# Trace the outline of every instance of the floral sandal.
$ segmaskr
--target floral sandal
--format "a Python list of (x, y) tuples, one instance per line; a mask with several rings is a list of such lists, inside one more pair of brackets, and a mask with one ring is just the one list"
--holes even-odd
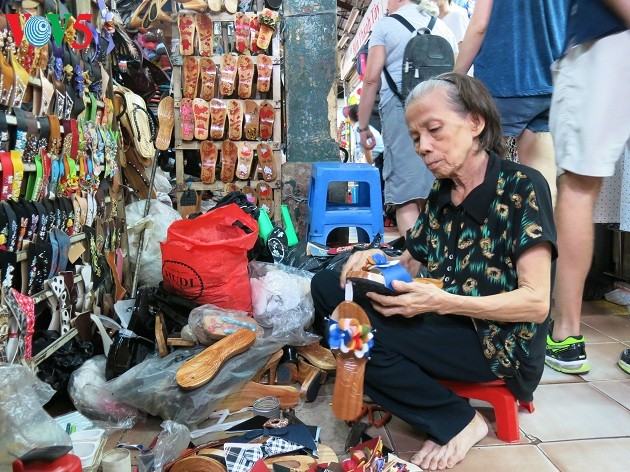
[(183, 96), (186, 98), (193, 99), (197, 97), (200, 68), (200, 59), (195, 56), (185, 56), (183, 60)]
[(255, 100), (245, 100), (244, 108), (245, 108), (244, 116), (244, 120), (245, 124), (244, 127), (245, 139), (250, 140), (257, 140), (259, 133), (259, 106)]
[(180, 104), (181, 126), (181, 136), (182, 140), (187, 141), (192, 141), (194, 137), (195, 125), (195, 120), (193, 112), (193, 101), (188, 98), (182, 98)]
[(200, 84), (199, 96), (203, 99), (209, 101), (213, 99), (215, 94), (216, 70), (216, 65), (211, 57), (202, 57), (199, 64), (200, 74)]
[(256, 192), (252, 187), (248, 186), (244, 186), (241, 190), (241, 192), (245, 195), (247, 202), (253, 205), (256, 205), (258, 201), (258, 196)]
[(212, 18), (209, 14), (203, 13), (199, 13), (196, 19), (196, 23), (198, 38), (198, 49), (201, 56), (209, 57), (212, 56), (214, 47), (213, 32), (214, 31)]
[(250, 21), (250, 25), (249, 29), (250, 31), (249, 44), (249, 48), (252, 53), (255, 54), (259, 52), (259, 49), (257, 45), (257, 40), (259, 35), (260, 27), (259, 19), (257, 13), (248, 15)]
[(243, 109), (241, 102), (237, 100), (232, 99), (228, 101), (227, 107), (228, 123), (228, 136), (230, 140), (237, 141), (241, 139), (242, 137)]
[(257, 152), (259, 165), (261, 170), (264, 181), (269, 182), (274, 181), (277, 177), (276, 167), (275, 162), (273, 151), (270, 145), (265, 143), (261, 143), (257, 145)]
[(225, 131), (225, 124), (227, 112), (227, 107), (225, 101), (220, 99), (212, 99), (210, 103), (210, 120), (211, 122), (210, 137), (215, 140), (223, 139)]
[(180, 37), (180, 53), (184, 56), (188, 56), (194, 53), (194, 43), (196, 27), (196, 14), (192, 13), (186, 13), (180, 12), (178, 16), (178, 25)]
[(259, 197), (258, 200), (257, 205), (260, 210), (265, 211), (270, 218), (272, 218), (274, 211), (275, 207), (274, 206), (274, 202), (272, 198), (268, 196), (269, 197)]
[(233, 182), (238, 154), (238, 149), (236, 144), (231, 141), (224, 141), (221, 154), (221, 171), (220, 178), (223, 183)]
[(369, 352), (373, 344), (373, 337), (370, 321), (365, 312), (358, 304), (350, 301), (343, 301), (333, 312), (328, 322), (329, 344), (336, 357), (337, 364), (332, 403), (332, 410), (336, 417), (342, 420), (352, 421), (359, 417), (363, 406), (363, 390), (365, 366), (369, 357)]
[(257, 41), (257, 46), (262, 50), (267, 50), (271, 44), (271, 40), (276, 29), (279, 18), (278, 13), (266, 8), (259, 14), (260, 32)]
[(238, 57), (233, 54), (224, 54), (221, 56), (220, 71), (220, 93), (224, 96), (229, 96), (233, 94), (237, 69), (237, 65)]
[(259, 93), (265, 93), (269, 91), (270, 87), (271, 78), (273, 65), (273, 60), (271, 56), (261, 54), (257, 56), (257, 72), (258, 76), (257, 81), (257, 89)]
[(194, 133), (195, 139), (204, 140), (208, 138), (208, 127), (210, 115), (210, 108), (208, 103), (204, 100), (200, 98), (195, 98), (193, 101), (193, 110), (195, 126)]
[(250, 21), (246, 13), (238, 12), (235, 16), (235, 48), (237, 52), (242, 53), (248, 50), (250, 34)]
[(254, 71), (254, 63), (251, 57), (243, 55), (238, 57), (238, 97), (245, 99), (251, 97), (252, 93), (252, 86)]
[(273, 135), (274, 124), (275, 118), (275, 111), (273, 106), (269, 101), (264, 101), (260, 106), (260, 110), (259, 114), (260, 118), (260, 136), (262, 140), (271, 140)]
[(202, 141), (200, 144), (201, 174), (201, 181), (205, 184), (211, 184), (215, 182), (215, 174), (218, 151), (216, 145), (210, 141)]
[(236, 172), (236, 177), (241, 180), (248, 180), (250, 176), (251, 172), (252, 165), (253, 159), (253, 147), (248, 143), (244, 142), (238, 144), (238, 160)]

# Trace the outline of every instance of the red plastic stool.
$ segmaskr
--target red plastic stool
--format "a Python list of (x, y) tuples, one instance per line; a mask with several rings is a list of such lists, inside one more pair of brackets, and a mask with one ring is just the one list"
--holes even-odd
[(24, 463), (19, 459), (17, 459), (12, 463), (13, 472), (82, 472), (82, 466), (81, 461), (78, 456), (71, 454), (66, 454), (51, 462), (46, 462), (36, 461)]
[(520, 441), (520, 436), (517, 404), (519, 404), (530, 413), (534, 413), (534, 407), (533, 402), (523, 402), (517, 401), (515, 397), (502, 380), (482, 383), (469, 383), (453, 381), (438, 381), (444, 386), (455, 392), (459, 396), (469, 399), (475, 399), (487, 402), (491, 404), (495, 412), (496, 421), (497, 437), (504, 442), (513, 443)]

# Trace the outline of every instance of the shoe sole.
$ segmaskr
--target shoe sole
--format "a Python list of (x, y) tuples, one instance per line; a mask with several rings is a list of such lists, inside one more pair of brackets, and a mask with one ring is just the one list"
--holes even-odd
[(627, 373), (630, 374), (630, 364), (627, 363), (620, 359), (618, 362), (619, 367)]
[(552, 369), (562, 373), (571, 374), (587, 374), (590, 370), (590, 366), (587, 361), (583, 361), (561, 362), (550, 356), (545, 356), (545, 364)]

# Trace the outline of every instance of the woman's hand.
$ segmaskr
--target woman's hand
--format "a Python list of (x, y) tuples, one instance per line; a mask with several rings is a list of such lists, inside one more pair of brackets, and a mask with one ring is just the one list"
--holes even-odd
[(382, 250), (376, 249), (369, 249), (371, 250), (359, 251), (352, 254), (348, 260), (344, 265), (341, 271), (340, 286), (343, 290), (345, 288), (346, 280), (346, 276), (349, 271), (355, 271), (362, 270), (366, 263), (368, 259), (372, 256), (376, 254), (384, 254)]
[(368, 292), (367, 296), (372, 300), (372, 304), (375, 310), (386, 316), (400, 315), (408, 318), (428, 312), (439, 312), (445, 298), (448, 294), (441, 289), (432, 284), (417, 282), (412, 282), (408, 283), (400, 281), (393, 281), (392, 286), (396, 292), (401, 294), (394, 296), (386, 296), (377, 294), (372, 292)]

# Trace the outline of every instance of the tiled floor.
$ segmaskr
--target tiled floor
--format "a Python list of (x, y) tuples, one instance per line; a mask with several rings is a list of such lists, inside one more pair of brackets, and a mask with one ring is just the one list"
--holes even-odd
[[(490, 432), (468, 455), (464, 461), (451, 470), (458, 471), (532, 471), (543, 472), (560, 471), (565, 472), (594, 470), (619, 472), (630, 469), (630, 377), (615, 364), (622, 349), (630, 346), (630, 319), (627, 309), (604, 302), (586, 302), (583, 309), (583, 329), (588, 345), (587, 350), (591, 365), (591, 373), (581, 376), (572, 376), (561, 374), (546, 368), (541, 384), (535, 393), (535, 412), (531, 414), (524, 411), (519, 412), (521, 439), (518, 444), (506, 444), (498, 440), (494, 432), (494, 415), (491, 408), (479, 406), (479, 410), (491, 424)], [(297, 416), (308, 424), (318, 424), (322, 427), (321, 442), (330, 446), (341, 458), (348, 429), (344, 423), (334, 418), (330, 409), (332, 386), (330, 380), (322, 389), (316, 401), (312, 403), (300, 403), (296, 409)], [(401, 420), (395, 418), (384, 428), (367, 430), (370, 435), (382, 435), (385, 444), (404, 458), (410, 458), (423, 442), (423, 438), (414, 432)], [(160, 420), (155, 418), (138, 425), (134, 429), (114, 434), (108, 439), (107, 448), (113, 447), (118, 440), (147, 445), (160, 429)]]

